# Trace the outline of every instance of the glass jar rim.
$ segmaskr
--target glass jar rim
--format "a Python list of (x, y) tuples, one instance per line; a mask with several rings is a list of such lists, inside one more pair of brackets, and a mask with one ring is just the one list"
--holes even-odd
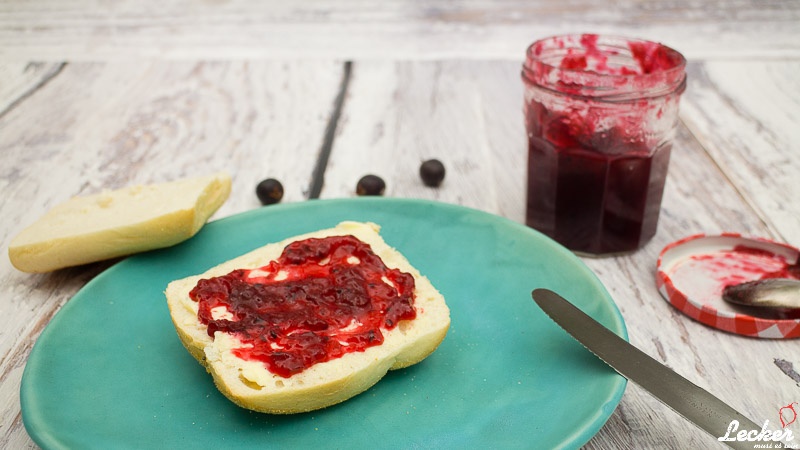
[[(685, 71), (686, 59), (680, 52), (662, 43), (639, 38), (632, 38), (615, 35), (610, 35), (587, 33), (582, 34), (568, 34), (551, 36), (537, 40), (530, 44), (526, 50), (526, 56), (528, 60), (535, 61), (554, 70), (565, 72), (585, 74), (606, 78), (621, 78), (626, 79), (638, 77), (645, 77), (656, 73), (661, 74)], [(560, 67), (552, 64), (542, 59), (541, 53), (537, 53), (538, 48), (550, 42), (580, 42), (587, 37), (591, 37), (597, 40), (604, 40), (603, 44), (610, 47), (614, 45), (622, 50), (622, 44), (634, 43), (657, 47), (664, 50), (674, 62), (673, 66), (665, 69), (647, 73), (633, 73), (617, 74), (603, 73), (591, 70)], [(573, 48), (582, 48), (578, 45)]]
[(641, 39), (585, 33), (553, 36), (535, 41), (528, 47), (522, 73), (522, 77), (526, 84), (557, 93), (599, 101), (622, 102), (647, 98), (656, 98), (674, 94), (680, 95), (686, 87), (685, 58), (679, 52), (661, 43)]

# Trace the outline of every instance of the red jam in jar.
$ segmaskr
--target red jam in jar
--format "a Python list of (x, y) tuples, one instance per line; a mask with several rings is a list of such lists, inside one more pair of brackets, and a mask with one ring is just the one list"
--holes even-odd
[(525, 86), (524, 109), (528, 139), (528, 182), (526, 223), (570, 249), (580, 253), (598, 255), (633, 251), (645, 244), (655, 233), (677, 119), (679, 97), (685, 88), (685, 59), (676, 51), (657, 43), (588, 34), (553, 37), (535, 42), (528, 49), (522, 75)]
[(317, 363), (331, 360), (351, 352), (359, 352), (383, 342), (382, 329), (391, 330), (401, 321), (415, 319), (413, 275), (386, 266), (367, 244), (352, 236), (336, 236), (298, 241), (289, 244), (278, 259), (263, 267), (255, 269), (240, 269), (223, 276), (200, 280), (190, 293), (190, 298), (199, 304), (198, 318), (207, 326), (210, 337), (217, 331), (234, 334), (244, 344), (233, 353), (242, 359), (262, 361), (272, 373), (287, 378)]

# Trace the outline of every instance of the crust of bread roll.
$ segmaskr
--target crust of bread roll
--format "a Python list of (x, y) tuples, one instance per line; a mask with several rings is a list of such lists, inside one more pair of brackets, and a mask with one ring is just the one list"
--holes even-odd
[(174, 245), (195, 235), (218, 208), (223, 204), (230, 194), (231, 180), (229, 175), (221, 173), (215, 175), (184, 179), (165, 183), (134, 186), (83, 197), (75, 197), (54, 207), (40, 219), (20, 232), (10, 243), (8, 251), (11, 262), (18, 269), (25, 272), (39, 273), (129, 255), (140, 252)]
[[(450, 324), (449, 310), (442, 295), (399, 252), (386, 244), (378, 233), (379, 227), (373, 223), (343, 222), (336, 227), (290, 238), (280, 242), (267, 245), (215, 267), (202, 274), (175, 281), (169, 284), (165, 293), (173, 322), (181, 341), (187, 349), (211, 374), (218, 389), (235, 404), (256, 411), (277, 414), (287, 414), (311, 411), (340, 403), (368, 389), (377, 382), (390, 370), (406, 367), (421, 361), (433, 352), (444, 339)], [(396, 268), (412, 275), (415, 280), (415, 319), (402, 321), (391, 330), (381, 329), (385, 339), (381, 345), (369, 347), (364, 351), (348, 353), (339, 358), (316, 364), (288, 378), (271, 373), (262, 362), (245, 360), (235, 356), (231, 350), (242, 345), (235, 336), (219, 331), (211, 339), (206, 328), (197, 318), (198, 304), (189, 298), (189, 293), (200, 279), (224, 275), (236, 269), (249, 269), (262, 267), (279, 257), (286, 245), (300, 239), (351, 235), (370, 245), (387, 267)]]

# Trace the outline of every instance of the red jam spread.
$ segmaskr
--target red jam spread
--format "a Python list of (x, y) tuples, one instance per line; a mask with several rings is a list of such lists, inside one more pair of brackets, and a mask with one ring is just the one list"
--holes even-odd
[(270, 372), (287, 378), (317, 363), (328, 361), (351, 352), (359, 352), (382, 343), (384, 338), (381, 329), (391, 330), (401, 321), (415, 319), (413, 275), (386, 267), (369, 245), (350, 235), (297, 241), (288, 245), (278, 259), (259, 269), (239, 269), (223, 276), (200, 280), (188, 296), (199, 304), (198, 319), (207, 326), (210, 337), (217, 331), (234, 334), (244, 345), (233, 352), (240, 359), (262, 361)]

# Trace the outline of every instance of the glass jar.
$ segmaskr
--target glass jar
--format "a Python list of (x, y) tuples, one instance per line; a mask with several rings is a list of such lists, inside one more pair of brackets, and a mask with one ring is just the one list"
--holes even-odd
[(524, 110), (528, 140), (528, 182), (526, 223), (577, 253), (594, 255), (613, 254), (636, 250), (650, 240), (656, 231), (662, 197), (678, 115), (679, 98), (686, 86), (685, 59), (680, 53), (663, 45), (647, 41), (589, 34), (551, 37), (535, 42), (528, 48), (522, 74), (525, 87)]

